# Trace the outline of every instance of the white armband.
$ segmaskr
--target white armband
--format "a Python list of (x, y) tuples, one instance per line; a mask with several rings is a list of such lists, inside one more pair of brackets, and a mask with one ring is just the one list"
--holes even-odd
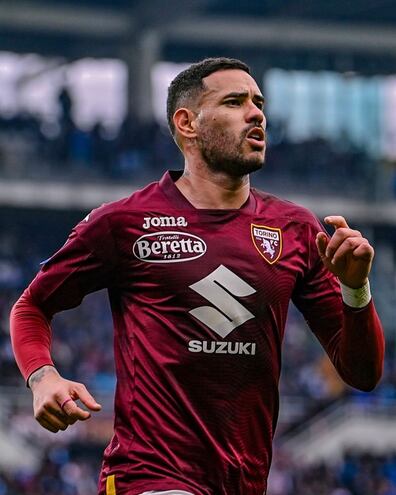
[(362, 308), (368, 305), (371, 299), (371, 294), (369, 281), (363, 286), (357, 289), (351, 288), (345, 285), (340, 282), (342, 298), (345, 304), (353, 308)]

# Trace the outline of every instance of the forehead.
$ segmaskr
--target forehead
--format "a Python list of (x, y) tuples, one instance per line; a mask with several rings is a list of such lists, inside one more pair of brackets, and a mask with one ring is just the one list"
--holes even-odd
[(245, 71), (237, 69), (228, 69), (215, 72), (211, 74), (203, 79), (206, 89), (203, 95), (204, 99), (217, 95), (221, 96), (233, 92), (248, 92), (251, 96), (256, 95), (261, 95), (261, 92), (255, 80)]

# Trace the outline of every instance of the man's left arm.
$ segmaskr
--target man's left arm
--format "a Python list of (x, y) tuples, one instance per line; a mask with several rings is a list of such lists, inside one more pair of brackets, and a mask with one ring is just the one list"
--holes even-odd
[(315, 332), (329, 355), (342, 378), (349, 384), (356, 388), (367, 391), (372, 390), (378, 382), (382, 374), (384, 357), (384, 338), (382, 326), (374, 306), (371, 296), (368, 278), (371, 268), (375, 250), (359, 231), (351, 229), (344, 218), (340, 216), (330, 216), (325, 218), (325, 222), (335, 228), (335, 232), (330, 238), (323, 232), (319, 232), (316, 237), (316, 244), (319, 255), (325, 267), (337, 277), (340, 283), (343, 302), (343, 320), (341, 328), (333, 335), (319, 331)]

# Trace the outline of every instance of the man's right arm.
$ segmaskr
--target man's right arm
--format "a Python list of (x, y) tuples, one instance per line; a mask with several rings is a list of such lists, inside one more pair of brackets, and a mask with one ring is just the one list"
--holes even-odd
[(28, 288), (12, 308), (10, 320), (11, 339), (15, 356), (19, 367), (33, 394), (33, 406), (35, 419), (45, 428), (52, 432), (63, 430), (78, 420), (84, 420), (90, 418), (90, 413), (79, 407), (75, 401), (80, 400), (89, 410), (98, 411), (102, 408), (91, 395), (83, 384), (64, 379), (59, 374), (53, 364), (50, 354), (51, 330), (49, 320), (40, 308), (34, 303)]
[(45, 365), (54, 365), (50, 355), (51, 335), (50, 318), (44, 312), (34, 301), (29, 288), (27, 288), (11, 310), (10, 321), (10, 326), (11, 340), (16, 361), (21, 372), (26, 382), (34, 371)]
[(78, 419), (87, 419), (91, 414), (78, 407), (75, 401), (80, 400), (89, 410), (98, 411), (100, 407), (82, 384), (63, 379), (56, 370), (50, 354), (51, 340), (51, 328), (50, 324), (53, 314), (78, 306), (86, 295), (101, 289), (113, 286), (117, 275), (117, 251), (108, 214), (113, 208), (109, 205), (96, 210), (89, 215), (73, 229), (66, 243), (43, 264), (39, 272), (12, 309), (10, 323), (12, 344), (16, 360), (21, 372), (33, 392), (35, 416), (42, 426), (52, 431), (63, 429)]

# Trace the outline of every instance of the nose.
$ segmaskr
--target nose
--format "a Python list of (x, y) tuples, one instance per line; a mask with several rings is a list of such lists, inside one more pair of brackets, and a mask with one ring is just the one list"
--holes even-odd
[(246, 121), (249, 123), (254, 122), (258, 125), (263, 127), (265, 130), (266, 122), (265, 116), (262, 110), (252, 101), (250, 101), (249, 107), (248, 111), (246, 115)]

